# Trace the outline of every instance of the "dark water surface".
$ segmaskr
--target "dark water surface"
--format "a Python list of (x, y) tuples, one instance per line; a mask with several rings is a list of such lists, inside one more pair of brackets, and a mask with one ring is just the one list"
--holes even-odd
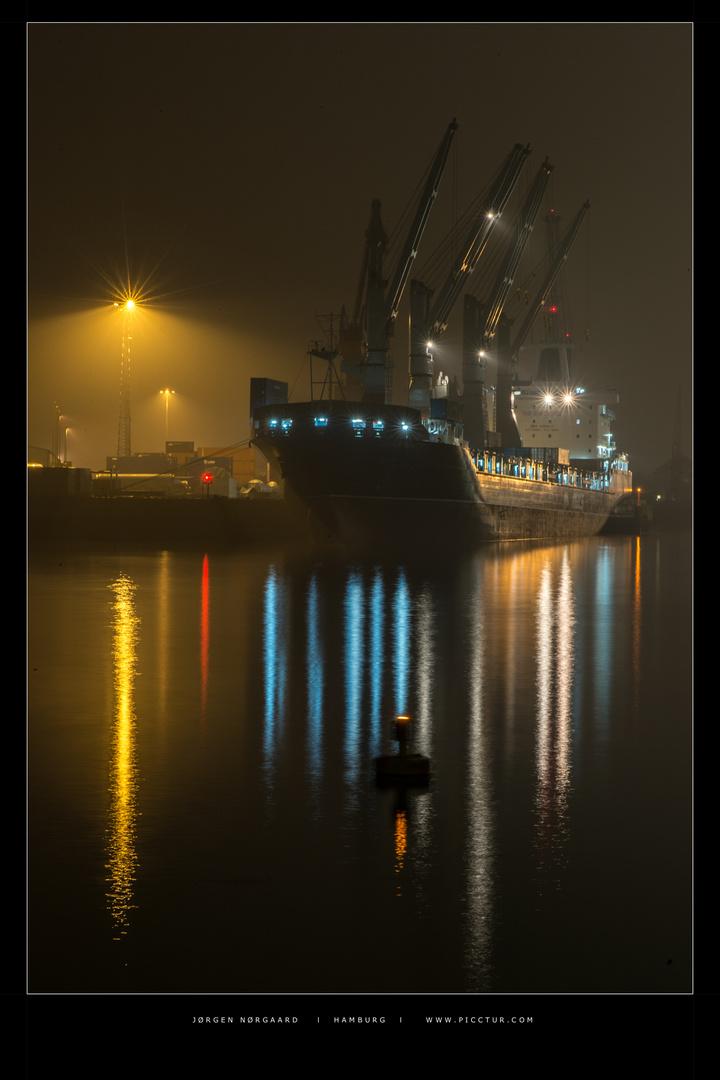
[[(432, 565), (296, 557), (285, 552), (32, 555), (29, 576), (28, 988), (31, 994), (103, 993), (688, 994), (691, 988), (691, 537), (671, 533), (544, 546), (502, 545)], [(379, 789), (372, 774), (375, 754), (391, 751), (391, 720), (405, 711), (413, 717), (414, 748), (432, 757), (432, 778), (427, 790)]]

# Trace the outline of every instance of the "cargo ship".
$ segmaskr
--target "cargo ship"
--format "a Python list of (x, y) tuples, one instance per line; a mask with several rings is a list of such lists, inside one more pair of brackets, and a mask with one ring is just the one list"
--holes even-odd
[(349, 548), (477, 545), (482, 543), (524, 539), (564, 540), (597, 534), (631, 483), (629, 471), (619, 468), (593, 473), (570, 465), (561, 451), (538, 448), (473, 452), (459, 440), (441, 441), (429, 431), (419, 411), (403, 406), (371, 406), (340, 401), (267, 406), (255, 410), (253, 443), (270, 464), (271, 474), (281, 480), (290, 511), (315, 543)]
[[(439, 290), (413, 279), (410, 291), (410, 351), (407, 387), (393, 388), (390, 342), (400, 303), (437, 191), (456, 126), (452, 121), (430, 166), (414, 218), (393, 274), (384, 273), (386, 239), (378, 200), (373, 201), (355, 307), (350, 316), (343, 309), (336, 341), (331, 330), (328, 348), (309, 348), (309, 354), (324, 365), (321, 391), (317, 401), (266, 403), (253, 411), (251, 441), (268, 462), (270, 478), (281, 483), (290, 509), (315, 542), (353, 548), (456, 546), (515, 540), (564, 540), (598, 534), (619, 501), (633, 488), (628, 460), (607, 441), (594, 456), (584, 433), (584, 460), (578, 460), (579, 446), (541, 445), (535, 434), (558, 437), (548, 420), (549, 401), (559, 401), (558, 409), (568, 415), (568, 401), (581, 400), (569, 382), (570, 339), (563, 333), (561, 349), (554, 349), (550, 338), (558, 338), (557, 285), (561, 270), (590, 203), (585, 203), (562, 237), (551, 221), (552, 247), (546, 273), (513, 338), (507, 303), (517, 268), (537, 217), (552, 167), (545, 159), (517, 214), (516, 228), (504, 228), (500, 265), (484, 281), (485, 297), (481, 302), (466, 294), (463, 334), (463, 393), (451, 393), (447, 377), (435, 373), (435, 350), (457, 302), (482, 259), (525, 165), (531, 148), (516, 144), (472, 209), (466, 241)], [(543, 376), (554, 376), (552, 394), (547, 378), (542, 388), (543, 415), (533, 413), (524, 440), (515, 411), (520, 353), (540, 312), (546, 325)], [(540, 386), (523, 381), (524, 402), (539, 400)], [(496, 370), (493, 388), (485, 388), (485, 368), (490, 357)], [(406, 399), (402, 405), (392, 401), (394, 389)], [(563, 360), (553, 368), (549, 358), (556, 353)]]

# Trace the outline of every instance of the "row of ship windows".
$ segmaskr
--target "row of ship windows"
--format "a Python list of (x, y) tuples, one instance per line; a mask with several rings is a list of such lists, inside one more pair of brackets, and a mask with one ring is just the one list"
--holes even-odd
[[(351, 423), (351, 428), (358, 435), (362, 434), (370, 427), (375, 435), (380, 435), (384, 430), (385, 425), (383, 420), (379, 419), (371, 421), (367, 421), (361, 418), (352, 418)], [(272, 419), (267, 423), (271, 431), (280, 431), (287, 434), (292, 427), (294, 421), (290, 418), (283, 419)], [(322, 429), (328, 427), (329, 418), (324, 416), (315, 416), (314, 421), (314, 427)], [(401, 431), (410, 431), (412, 425), (406, 421), (402, 421), (399, 426)]]

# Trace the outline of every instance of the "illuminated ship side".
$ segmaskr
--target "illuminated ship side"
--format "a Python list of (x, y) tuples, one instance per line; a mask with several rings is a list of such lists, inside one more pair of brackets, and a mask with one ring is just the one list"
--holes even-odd
[(316, 542), (359, 548), (399, 545), (405, 548), (447, 544), (466, 545), (518, 539), (567, 539), (597, 534), (628, 485), (628, 472), (584, 473), (561, 462), (562, 452), (529, 449), (471, 454), (455, 437), (442, 442), (440, 434), (429, 432), (418, 411), (408, 407), (331, 401), (268, 406), (255, 410), (253, 443), (269, 462), (273, 478), (281, 482), (291, 510)]

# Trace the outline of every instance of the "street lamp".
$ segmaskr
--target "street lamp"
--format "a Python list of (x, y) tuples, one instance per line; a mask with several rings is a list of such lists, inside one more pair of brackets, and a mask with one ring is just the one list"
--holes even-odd
[(123, 312), (123, 327), (121, 361), (121, 374), (120, 407), (118, 430), (118, 444), (117, 457), (122, 458), (131, 456), (131, 415), (130, 392), (131, 388), (130, 375), (130, 353), (132, 337), (132, 316), (135, 305), (133, 300), (127, 299), (123, 305), (115, 301), (114, 306)]
[(160, 391), (160, 395), (164, 395), (165, 399), (165, 451), (167, 452), (168, 433), (169, 411), (169, 397), (175, 393), (175, 391), (168, 388)]

